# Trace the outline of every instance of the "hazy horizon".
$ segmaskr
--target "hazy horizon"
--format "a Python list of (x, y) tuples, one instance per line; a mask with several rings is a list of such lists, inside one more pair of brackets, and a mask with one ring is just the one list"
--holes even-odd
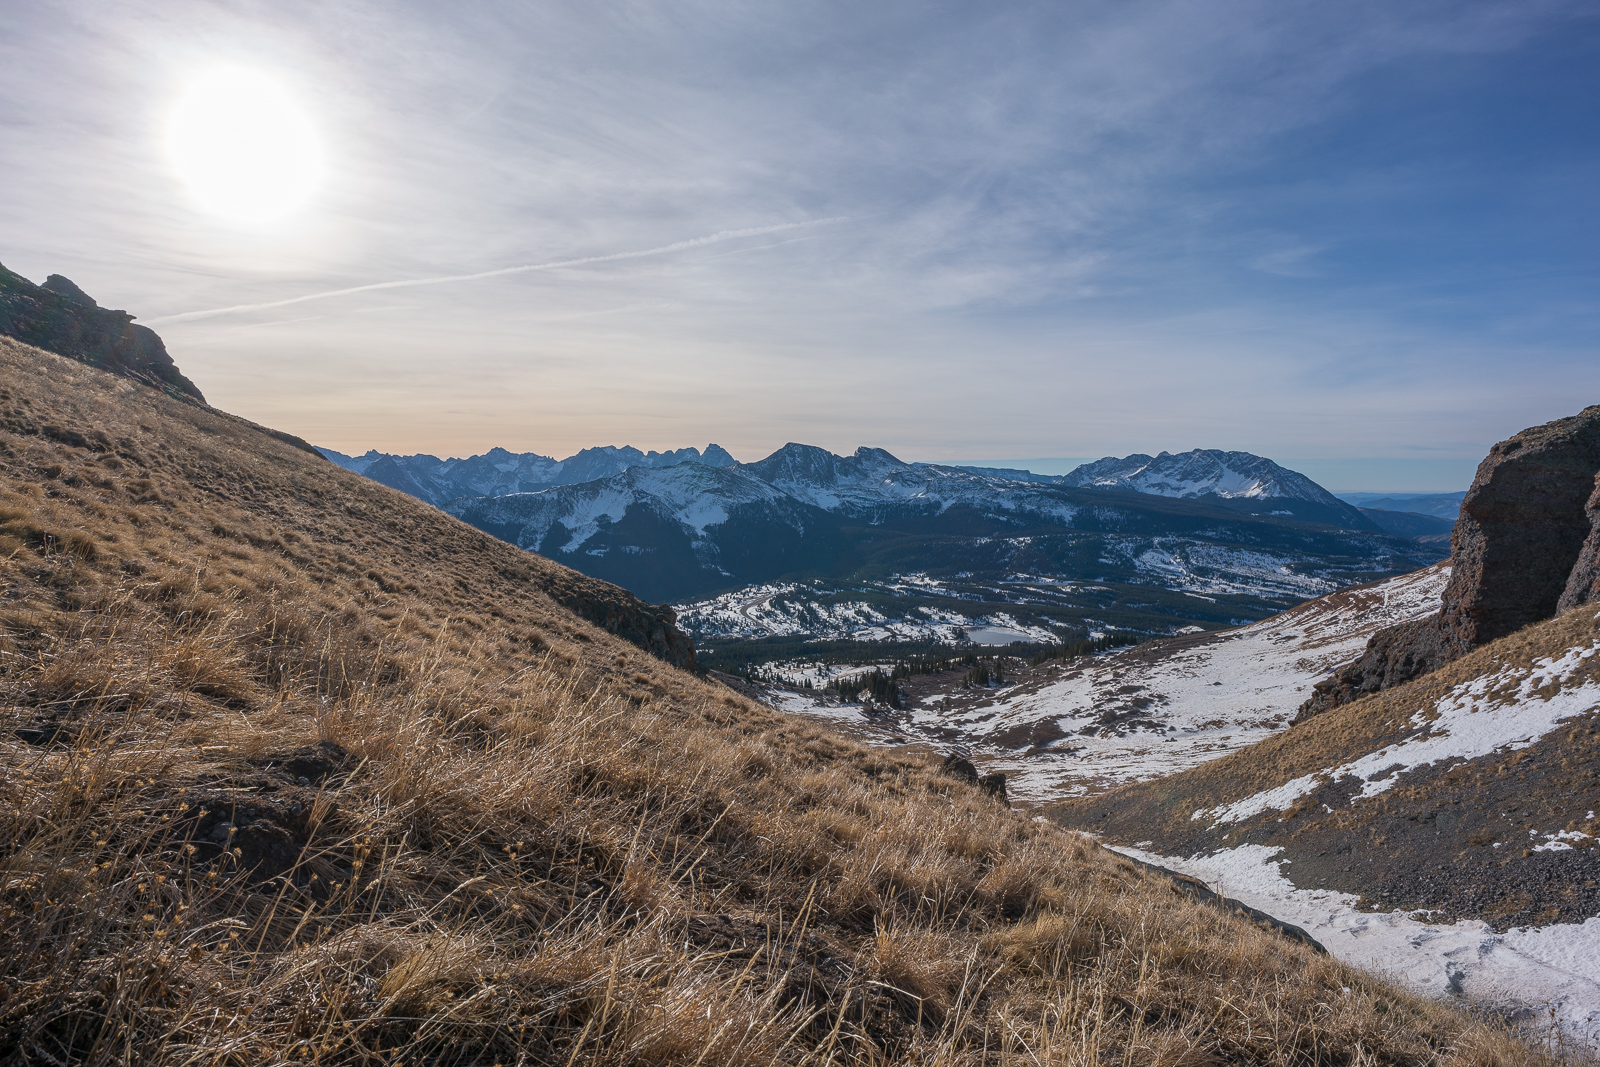
[[(658, 450), (709, 438), (746, 457), (801, 439), (842, 453), (864, 442), (930, 462), (1222, 449), (1266, 455), (1340, 491), (1459, 490), (1493, 441), (1600, 401), (1600, 217), (1600, 10), (1568, 0), (1337, 5), (1219, 2), (794, 5), (762, 10), (727, 3), (490, 5), (94, 2), (18, 8), (0, 41), (1, 263), (37, 281), (57, 272), (158, 330), (180, 366), (217, 406), (338, 450), (471, 454), (495, 447), (564, 455), (606, 439)], [(210, 131), (247, 141), (262, 129), (282, 146), (282, 176), (212, 171)]]

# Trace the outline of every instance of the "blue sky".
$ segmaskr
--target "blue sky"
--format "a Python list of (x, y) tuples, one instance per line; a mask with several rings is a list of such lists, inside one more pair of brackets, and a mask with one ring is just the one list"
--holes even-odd
[[(216, 405), (339, 449), (468, 454), (496, 445), (562, 455), (602, 442), (660, 449), (716, 440), (748, 460), (794, 439), (842, 450), (875, 443), (909, 459), (975, 461), (1225, 448), (1270, 455), (1341, 491), (1460, 489), (1494, 440), (1600, 400), (1600, 216), (1600, 12), (1586, 3), (810, 3), (145, 3), (32, 5), (9, 14), (0, 52), (0, 262), (36, 280), (56, 271), (152, 324)], [(323, 147), (323, 177), (305, 205), (269, 226), (240, 226), (195, 202), (166, 154), (165, 129), (186, 89), (219, 64), (261, 72), (298, 103)]]

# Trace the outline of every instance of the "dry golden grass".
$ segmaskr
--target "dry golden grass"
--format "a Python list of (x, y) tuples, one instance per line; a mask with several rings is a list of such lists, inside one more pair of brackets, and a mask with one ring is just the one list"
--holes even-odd
[[(18, 345), (0, 346), (0, 694), (0, 1057), (14, 1063), (265, 1064), (1530, 1064), (1544, 1061), (1502, 1032), (1195, 903), (1079, 837), (1010, 812), (916, 759), (872, 753), (668, 666), (566, 611), (551, 596), (602, 601), (611, 593), (238, 423)], [(44, 426), (103, 432), (100, 451), (45, 433)]]

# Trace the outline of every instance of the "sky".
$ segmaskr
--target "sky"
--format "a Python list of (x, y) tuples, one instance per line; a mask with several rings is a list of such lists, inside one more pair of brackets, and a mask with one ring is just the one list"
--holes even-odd
[[(1313, 3), (1282, 0), (1062, 2), (649, 2), (115, 2), (14, 4), (0, 39), (0, 263), (37, 281), (57, 272), (150, 325), (214, 405), (339, 450), (468, 455), (496, 446), (560, 456), (600, 443), (662, 449), (717, 442), (747, 460), (796, 440), (844, 452), (867, 443), (912, 460), (1060, 464), (1071, 458), (1222, 447), (1270, 456), (1341, 492), (1461, 490), (1492, 442), (1600, 400), (1600, 9), (1586, 0)], [(205, 186), (189, 117), (219, 107), (212, 128), (288, 147), (255, 177), (295, 204), (244, 218)], [(284, 142), (215, 85), (259, 83), (293, 129)]]

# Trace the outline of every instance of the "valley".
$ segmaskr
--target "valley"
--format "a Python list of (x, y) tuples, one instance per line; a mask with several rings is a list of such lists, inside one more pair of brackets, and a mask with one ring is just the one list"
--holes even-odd
[[(871, 742), (894, 746), (916, 742), (945, 747), (960, 745), (985, 770), (1005, 772), (1012, 800), (1031, 807), (1069, 796), (1101, 793), (1124, 783), (1159, 778), (1197, 765), (1283, 732), (1317, 681), (1358, 653), (1378, 628), (1425, 617), (1435, 609), (1450, 572), (1448, 566), (1436, 565), (1419, 572), (1330, 594), (1248, 626), (1149, 641), (1098, 655), (1030, 661), (1027, 655), (1004, 657), (1001, 683), (973, 686), (964, 681), (968, 666), (900, 679), (901, 708), (844, 703), (818, 692), (829, 678), (892, 666), (893, 658), (873, 659), (871, 645), (856, 662), (808, 663), (800, 659), (766, 664), (760, 678), (765, 698), (783, 709), (849, 724)], [(993, 663), (1005, 648), (977, 648), (968, 653)], [(715, 664), (718, 646), (707, 645), (706, 662)]]
[[(1322, 950), (1473, 1004), (1568, 1050), (1600, 1039), (1594, 792), (1594, 619), (1600, 545), (1570, 513), (1579, 494), (1526, 490), (1566, 449), (1587, 464), (1591, 420), (1541, 429), (1485, 465), (1463, 505), (1450, 562), (1425, 540), (1386, 535), (1355, 508), (1333, 525), (1314, 485), (1298, 506), (1227, 489), (1300, 484), (1258, 457), (1204, 453), (1104, 464), (1111, 487), (1040, 482), (790, 445), (759, 465), (592, 449), (590, 462), (624, 468), (603, 478), (447, 503), (478, 527), (334, 464), (300, 440), (226, 415), (129, 370), (118, 378), (5, 341), (0, 531), (6, 550), (3, 771), (10, 797), (57, 797), (109, 738), (114, 770), (74, 826), (50, 822), (55, 859), (82, 873), (72, 889), (0, 917), (29, 948), (24, 1015), (0, 1015), (9, 1033), (74, 1054), (59, 1005), (95, 979), (70, 946), (105, 944), (133, 871), (157, 871), (169, 895), (133, 890), (156, 934), (196, 945), (184, 962), (157, 957), (183, 984), (141, 995), (141, 1018), (187, 1018), (206, 1003), (271, 1013), (286, 994), (277, 978), (256, 990), (211, 926), (252, 930), (263, 960), (338, 955), (357, 938), (412, 946), (492, 928), (501, 947), (475, 949), (499, 1004), (533, 995), (513, 968), (551, 954), (550, 924), (628, 960), (652, 960), (651, 937), (622, 932), (647, 907), (682, 930), (727, 929), (679, 964), (683, 984), (727, 981), (724, 944), (779, 993), (746, 1048), (782, 1052), (767, 1036), (795, 1003), (784, 982), (797, 961), (838, 976), (838, 1017), (862, 999), (855, 1033), (921, 1033), (922, 1018), (878, 990), (886, 920), (957, 940), (947, 908), (992, 939), (1020, 923), (1056, 923), (1056, 899), (1089, 876), (1105, 884), (1075, 899), (1131, 938), (1162, 908), (1166, 942), (1209, 923), (1250, 954)], [(660, 577), (674, 522), (710, 595), (657, 606), (515, 543)], [(956, 853), (977, 833), (1031, 889), (1020, 898), (976, 868), (947, 900), (948, 882), (917, 884), (938, 915), (894, 903), (938, 840)], [(507, 1033), (494, 1006), (473, 1017), (429, 1007), (465, 1048), (579, 1050), (584, 1033), (530, 1003), (531, 1035)], [(394, 1009), (370, 998), (370, 970), (328, 970), (313, 988), (360, 1005), (356, 1018), (272, 1025), (340, 1048), (365, 1049), (364, 1020)], [(785, 914), (806, 910), (820, 883), (797, 893), (819, 855), (829, 855), (825, 908), (839, 916), (871, 900), (875, 941), (837, 917), (819, 918), (811, 947), (758, 965)], [(1502, 542), (1531, 523), (1563, 553), (1533, 600), (1502, 578), (1522, 566)], [(1258, 955), (1280, 997), (1286, 980), (1394, 1003), (1407, 995), (1355, 970), (1285, 972)], [(717, 895), (685, 887), (671, 857), (695, 848), (696, 886), (711, 875), (707, 842), (741, 802), (752, 807), (716, 837)], [(1095, 958), (1071, 977), (1128, 989), (1132, 957)], [(1465, 1025), (1439, 1003), (1408, 1000), (1409, 1029), (1382, 1038), (1398, 1050), (1430, 1010), (1444, 1029)], [(768, 872), (732, 921), (716, 909), (754, 861)], [(394, 1019), (387, 1040), (436, 1053), (441, 1039)], [(257, 918), (268, 893), (303, 915), (294, 932)], [(1196, 896), (1198, 884), (1115, 859), (1117, 853), (1206, 880), (1227, 898)], [(641, 1019), (656, 986), (627, 979), (625, 1018)], [(119, 1027), (122, 1048), (161, 1048), (157, 1030)], [(1199, 1016), (1182, 1015), (1187, 1048), (1215, 1047)], [(850, 879), (894, 862), (895, 884), (861, 890)], [(815, 836), (789, 844), (796, 808), (818, 812)], [(17, 900), (48, 876), (26, 852)], [(659, 873), (626, 856), (647, 832)], [(989, 983), (1011, 973), (981, 940)], [(1547, 619), (1504, 635), (1510, 609)], [(1414, 672), (1417, 648), (1444, 661), (1416, 678)], [(1004, 1010), (1039, 1010), (1016, 985)], [(1465, 636), (1453, 619), (1470, 606), (1478, 628)], [(187, 1023), (209, 1048), (226, 1033)], [(531, 837), (551, 859), (518, 860)], [(940, 829), (949, 802), (967, 830)], [(884, 860), (890, 827), (907, 855)], [(674, 1015), (649, 1040), (677, 1041)], [(948, 1001), (967, 986), (919, 986)], [(374, 841), (390, 861), (364, 873)], [(988, 1022), (948, 1040), (980, 1041)]]

